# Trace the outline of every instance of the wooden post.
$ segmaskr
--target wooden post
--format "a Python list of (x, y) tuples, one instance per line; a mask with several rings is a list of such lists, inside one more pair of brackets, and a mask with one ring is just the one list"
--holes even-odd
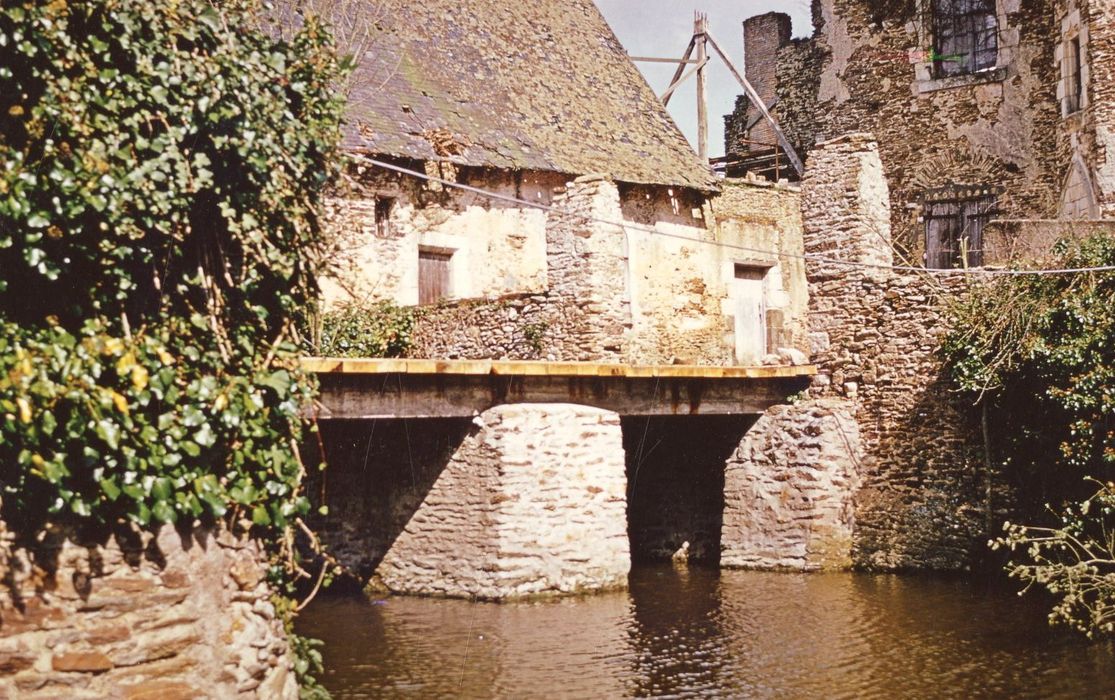
[(708, 59), (703, 63), (699, 63), (681, 76), (670, 85), (660, 98), (662, 101), (664, 106), (667, 106), (670, 98), (677, 88), (700, 69), (703, 65), (708, 63)]
[(698, 153), (703, 162), (708, 162), (708, 118), (707, 87), (707, 15), (697, 12), (695, 16), (694, 39), (696, 44), (697, 74), (697, 105), (698, 127)]
[[(693, 52), (695, 44), (695, 40), (691, 39), (686, 49), (671, 81), (670, 87), (675, 87), (680, 81), (686, 66)], [(672, 93), (669, 89), (662, 99), (664, 105), (668, 105), (669, 100)]]

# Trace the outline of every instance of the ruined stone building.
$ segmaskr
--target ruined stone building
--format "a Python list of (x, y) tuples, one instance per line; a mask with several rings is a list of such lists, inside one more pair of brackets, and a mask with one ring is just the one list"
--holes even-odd
[[(322, 436), (329, 467), (311, 490), (330, 511), (317, 525), (343, 562), (388, 590), (491, 598), (622, 585), (629, 561), (681, 556), (725, 566), (804, 569), (835, 567), (962, 569), (978, 558), (988, 533), (1012, 508), (1011, 477), (989, 464), (968, 406), (947, 387), (936, 351), (945, 328), (941, 303), (969, 282), (915, 269), (1014, 264), (1039, 257), (1062, 220), (1098, 219), (1109, 212), (1104, 72), (1112, 70), (1106, 25), (1096, 5), (941, 0), (914, 6), (833, 0), (815, 3), (816, 36), (793, 41), (785, 16), (767, 15), (747, 21), (747, 73), (807, 162), (801, 185), (715, 178), (693, 153), (590, 1), (520, 6), (473, 0), (426, 3), (384, 15), (354, 83), (346, 145), (358, 162), (331, 206), (340, 244), (325, 300), (333, 306), (387, 300), (419, 309), (407, 360), (320, 360)], [(771, 140), (743, 103), (729, 132), (760, 145)]]
[[(746, 72), (791, 139), (806, 157), (817, 143), (854, 131), (874, 134), (890, 189), (893, 238), (904, 260), (934, 268), (978, 266), (996, 254), (983, 232), (991, 220), (1098, 219), (1115, 215), (1115, 114), (1112, 83), (1115, 8), (1105, 0), (902, 0), (894, 3), (859, 0), (814, 0), (813, 7), (814, 35), (807, 39), (790, 39), (790, 17), (775, 12), (744, 22)], [(728, 150), (747, 151), (741, 139), (771, 140), (746, 101), (727, 122), (737, 141)]]
[[(320, 360), (321, 426), (328, 467), (311, 490), (330, 511), (317, 525), (343, 564), (392, 591), (489, 597), (622, 586), (631, 559), (668, 558), (677, 552), (718, 563), (748, 528), (726, 511), (725, 472), (745, 433), (762, 411), (808, 385), (805, 276), (799, 192), (794, 186), (717, 179), (694, 153), (590, 0), (519, 5), (489, 0), (437, 1), (408, 5), (383, 14), (353, 82), (345, 146), (358, 159), (331, 205), (333, 225), (341, 243), (324, 295), (329, 306), (387, 301), (418, 308), (408, 360)], [(822, 495), (799, 508), (794, 551), (780, 554), (785, 565), (818, 567), (823, 557), (846, 562), (850, 537), (847, 499)], [(833, 546), (828, 554), (805, 543), (822, 540)]]
[[(960, 267), (1011, 267), (1040, 264), (1059, 236), (1115, 231), (1113, 94), (1115, 10), (1111, 3), (1082, 0), (912, 0), (906, 1), (814, 0), (814, 36), (792, 40), (788, 16), (773, 12), (744, 22), (747, 75), (807, 162), (801, 187), (805, 245), (809, 293), (808, 336), (817, 373), (806, 400), (771, 410), (747, 435), (737, 464), (741, 498), (798, 497), (806, 483), (785, 475), (818, 462), (825, 473), (848, 474), (854, 513), (852, 559), (860, 566), (888, 569), (968, 567), (985, 553), (984, 541), (1019, 509), (1020, 478), (993, 461), (969, 400), (956, 394), (944, 376), (938, 349), (946, 329), (946, 302), (980, 281), (980, 275), (942, 274)], [(766, 139), (753, 107), (743, 99), (728, 120), (729, 136), (761, 142)], [(848, 449), (836, 449), (822, 438), (849, 436)], [(769, 562), (771, 557), (751, 554), (748, 562)], [(832, 259), (861, 263), (860, 267), (832, 264)], [(735, 149), (744, 152), (751, 145), (737, 139)]]
[[(472, 2), (427, 2), (385, 13), (354, 81), (345, 146), (348, 150), (502, 196), (498, 199), (368, 165), (354, 176), (354, 192), (334, 202), (343, 244), (335, 274), (326, 284), (326, 299), (333, 304), (388, 299), (402, 305), (439, 305), (423, 316), (413, 353), (415, 357), (587, 360), (713, 365), (758, 363), (782, 349), (804, 347), (804, 269), (800, 259), (777, 254), (800, 254), (800, 220), (793, 191), (744, 182), (719, 183), (694, 153), (590, 1), (519, 8), (477, 0)], [(513, 199), (597, 218), (582, 221)]]

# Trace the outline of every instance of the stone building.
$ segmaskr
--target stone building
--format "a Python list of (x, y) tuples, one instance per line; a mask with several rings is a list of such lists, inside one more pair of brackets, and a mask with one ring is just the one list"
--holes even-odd
[(335, 221), (341, 240), (333, 276), (324, 283), (329, 304), (384, 300), (431, 307), (422, 319), (413, 353), (418, 357), (584, 360), (713, 365), (758, 364), (783, 348), (804, 348), (804, 267), (800, 255), (800, 223), (794, 190), (746, 181), (722, 182), (697, 157), (590, 1), (512, 8), (503, 2), (474, 1), (414, 3), (377, 17), (375, 35), (353, 81), (345, 149), (446, 181), (428, 180), (366, 164), (352, 173), (351, 190), (335, 200)]
[[(908, 0), (893, 2), (858, 0), (814, 0), (812, 38), (790, 40), (789, 17), (773, 13), (746, 20), (746, 71), (791, 139), (807, 157), (815, 144), (853, 131), (874, 133), (890, 189), (893, 239), (901, 260), (934, 267), (980, 266), (985, 250), (984, 229), (990, 220), (1098, 219), (1115, 215), (1115, 107), (1111, 96), (1115, 8), (1103, 0)], [(729, 118), (730, 133), (755, 137), (763, 127), (750, 107)]]

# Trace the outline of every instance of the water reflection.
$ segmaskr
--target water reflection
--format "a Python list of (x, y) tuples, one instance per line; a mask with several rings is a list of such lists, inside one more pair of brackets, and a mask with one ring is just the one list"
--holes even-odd
[(963, 581), (886, 576), (770, 574), (661, 567), (636, 569), (628, 592), (554, 601), (497, 605), (448, 600), (335, 598), (316, 601), (300, 618), (300, 632), (327, 640), (325, 682), (338, 698), (712, 697), (805, 698), (982, 697), (1097, 697), (1115, 693), (1115, 655), (1110, 644), (1089, 645), (1074, 637), (1047, 630), (1042, 609), (1009, 593), (987, 590)]

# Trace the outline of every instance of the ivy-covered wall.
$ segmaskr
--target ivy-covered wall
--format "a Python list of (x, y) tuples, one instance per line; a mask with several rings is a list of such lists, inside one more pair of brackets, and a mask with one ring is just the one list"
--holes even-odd
[[(311, 18), (299, 29), (270, 25), (269, 7), (255, 0), (150, 2), (126, 0), (89, 2), (8, 2), (0, 10), (0, 518), (9, 533), (0, 577), (7, 585), (3, 624), (15, 626), (38, 605), (50, 631), (71, 630), (71, 635), (21, 637), (12, 653), (32, 654), (36, 671), (107, 662), (86, 654), (82, 613), (104, 578), (168, 589), (166, 562), (149, 548), (140, 559), (111, 550), (110, 535), (134, 531), (145, 542), (171, 523), (186, 532), (224, 529), (252, 541), (264, 559), (254, 562), (267, 577), (260, 598), (275, 594), (279, 619), (255, 641), (283, 650), (292, 579), (309, 576), (291, 547), (293, 533), (309, 506), (300, 489), (304, 471), (295, 447), (311, 382), (298, 371), (295, 328), (317, 296), (316, 272), (326, 251), (319, 213), (321, 194), (333, 175), (342, 104), (334, 88), (344, 72), (327, 32)], [(42, 537), (57, 532), (64, 552), (90, 540), (105, 546), (113, 565), (101, 572), (91, 549), (88, 587), (41, 559)], [(48, 693), (71, 695), (64, 675), (43, 680)], [(77, 656), (53, 665), (49, 653), (65, 641)], [(52, 594), (72, 587), (77, 599)], [(108, 654), (113, 667), (127, 663)]]

